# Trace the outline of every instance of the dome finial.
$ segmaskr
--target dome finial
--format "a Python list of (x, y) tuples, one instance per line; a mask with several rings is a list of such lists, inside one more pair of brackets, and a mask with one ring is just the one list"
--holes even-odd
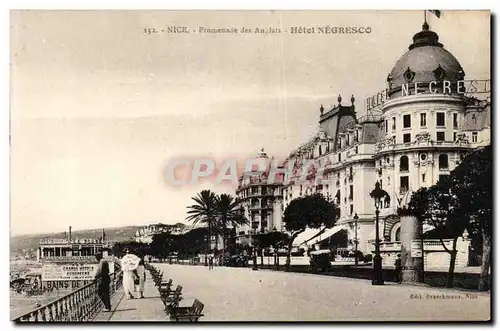
[(428, 21), (424, 21), (423, 25), (422, 26), (422, 30), (427, 31), (429, 30), (429, 26), (427, 22)]

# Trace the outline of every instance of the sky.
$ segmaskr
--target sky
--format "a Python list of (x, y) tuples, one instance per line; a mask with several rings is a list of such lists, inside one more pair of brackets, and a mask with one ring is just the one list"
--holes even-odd
[[(232, 156), (242, 160), (253, 157), (262, 147), (271, 156), (282, 158), (317, 132), (320, 104), (327, 108), (337, 103), (337, 96), (341, 93), (345, 104), (354, 94), (357, 114), (364, 115), (364, 99), (385, 88), (385, 79), (395, 63), (411, 43), (413, 35), (422, 29), (424, 11), (60, 11), (11, 11), (11, 89), (10, 93), (11, 141), (11, 235), (65, 231), (70, 224), (74, 230), (117, 226), (183, 222), (192, 197), (203, 189), (211, 189), (217, 193), (234, 193), (234, 187), (206, 181), (196, 185), (173, 187), (166, 182), (164, 174), (168, 161), (180, 157), (211, 157), (221, 163)], [(440, 18), (427, 14), (431, 29), (439, 34), (440, 41), (460, 62), (468, 79), (490, 79), (490, 12), (443, 11)], [(190, 30), (204, 28), (280, 28), (282, 33), (264, 35), (250, 34), (144, 34), (144, 28), (162, 29), (168, 26), (186, 26)], [(370, 34), (290, 34), (291, 27), (328, 26), (370, 26)]]

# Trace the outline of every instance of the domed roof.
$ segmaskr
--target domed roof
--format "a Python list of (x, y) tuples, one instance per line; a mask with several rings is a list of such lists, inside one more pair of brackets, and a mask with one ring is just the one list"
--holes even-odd
[(413, 44), (409, 45), (409, 50), (398, 60), (387, 79), (389, 84), (390, 94), (400, 90), (403, 84), (419, 82), (420, 83), (427, 83), (433, 81), (447, 80), (451, 82), (455, 82), (464, 78), (465, 74), (458, 60), (439, 43), (439, 36), (434, 32), (429, 30), (427, 23), (424, 23), (421, 31), (414, 35), (413, 40)]

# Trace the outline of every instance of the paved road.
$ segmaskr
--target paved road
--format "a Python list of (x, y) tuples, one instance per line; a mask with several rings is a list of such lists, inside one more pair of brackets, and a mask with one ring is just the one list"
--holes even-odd
[(179, 284), (183, 286), (183, 297), (187, 299), (197, 298), (205, 304), (203, 321), (383, 321), (414, 321), (437, 320), (442, 321), (465, 320), (490, 320), (490, 294), (477, 293), (417, 286), (406, 286), (390, 283), (383, 286), (372, 286), (369, 280), (354, 279), (316, 275), (278, 272), (263, 270), (254, 271), (244, 268), (229, 268), (219, 267), (209, 272), (208, 267), (154, 264), (164, 271), (164, 279), (172, 278), (175, 285)]

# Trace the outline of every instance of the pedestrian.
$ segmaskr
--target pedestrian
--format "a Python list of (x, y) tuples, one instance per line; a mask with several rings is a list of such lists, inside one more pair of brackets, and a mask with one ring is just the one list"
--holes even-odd
[(395, 274), (397, 283), (401, 284), (402, 282), (402, 267), (401, 258), (401, 254), (397, 254), (397, 258), (395, 261)]
[(135, 280), (138, 277), (136, 269), (132, 269), (134, 270), (123, 270), (123, 286), (125, 294), (128, 300), (129, 299), (134, 299), (133, 292), (134, 292)]
[(102, 253), (97, 253), (95, 256), (99, 263), (94, 275), (94, 279), (96, 280), (97, 284), (97, 288), (98, 294), (105, 307), (105, 311), (111, 311), (110, 294), (110, 284), (109, 269), (109, 265), (107, 260), (103, 258)]
[(146, 272), (144, 264), (144, 260), (142, 257), (141, 259), (138, 266), (136, 270), (138, 278), (138, 285), (136, 282), (136, 291), (139, 292), (139, 296), (140, 298), (144, 298), (144, 288), (146, 277)]
[(209, 259), (209, 270), (212, 270), (213, 268), (214, 260), (213, 256), (210, 256)]

